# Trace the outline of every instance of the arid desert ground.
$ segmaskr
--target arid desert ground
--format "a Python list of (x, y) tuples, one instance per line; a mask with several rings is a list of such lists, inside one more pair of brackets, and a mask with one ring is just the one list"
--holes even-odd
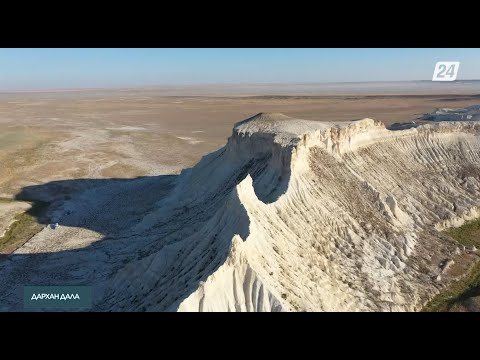
[[(167, 175), (175, 174), (197, 163), (201, 157), (225, 145), (235, 123), (259, 113), (281, 113), (292, 118), (333, 122), (369, 118), (381, 121), (388, 126), (400, 122), (409, 122), (436, 108), (460, 108), (480, 103), (480, 84), (474, 83), (463, 88), (456, 86), (453, 91), (443, 84), (441, 88), (365, 88), (346, 91), (302, 87), (289, 89), (266, 87), (240, 90), (228, 87), (177, 89), (135, 89), (0, 93), (0, 239), (3, 233), (8, 242), (0, 245), (0, 254), (9, 254), (25, 244), (19, 253), (25, 254), (50, 253), (83, 247), (103, 237), (117, 237), (128, 227), (132, 212), (147, 213), (169, 188), (171, 181)], [(71, 219), (72, 227), (66, 225), (61, 232), (40, 234), (32, 241), (25, 243), (51, 221), (55, 222), (55, 208), (87, 188), (101, 189), (90, 194), (84, 204), (102, 200), (103, 207), (89, 213), (90, 209), (75, 209), (76, 215), (86, 218)], [(37, 258), (26, 258), (23, 270), (30, 277), (35, 275)], [(92, 276), (88, 271), (106, 273), (111, 269), (96, 267), (93, 262), (91, 268), (86, 270), (85, 277)], [(3, 285), (7, 288), (15, 283), (19, 277), (12, 272)], [(48, 206), (49, 218), (41, 222), (42, 204), (41, 200)], [(35, 200), (38, 208), (29, 210), (31, 202), (26, 200)], [(112, 180), (120, 186), (101, 187)], [(127, 181), (139, 177), (146, 177), (135, 182)], [(21, 217), (28, 210), (31, 217)], [(50, 275), (45, 271), (42, 282)], [(11, 229), (16, 219), (17, 229)], [(106, 187), (111, 193), (103, 192)]]
[[(204, 155), (223, 146), (230, 135), (234, 123), (260, 112), (280, 112), (290, 117), (323, 121), (343, 121), (368, 117), (390, 124), (411, 121), (437, 107), (462, 107), (478, 103), (480, 96), (475, 95), (472, 88), (466, 88), (463, 94), (459, 89), (450, 95), (438, 94), (443, 89), (432, 91), (431, 95), (411, 90), (413, 94), (368, 95), (367, 90), (345, 95), (334, 89), (331, 96), (321, 91), (292, 88), (289, 95), (260, 95), (265, 91), (284, 94), (281, 88), (260, 88), (239, 94), (227, 87), (211, 89), (166, 89), (100, 90), (0, 93), (0, 199), (12, 199), (25, 187), (59, 180), (103, 178), (129, 178), (179, 173), (183, 168), (193, 165)], [(15, 215), (27, 205), (21, 203), (3, 202), (0, 220), (0, 232), (4, 231)], [(44, 194), (47, 201), (52, 194)], [(191, 96), (195, 93), (204, 94), (200, 96)]]
[(138, 176), (177, 173), (183, 168), (193, 165), (205, 154), (217, 149), (225, 144), (234, 123), (260, 112), (280, 112), (288, 116), (310, 120), (331, 121), (341, 121), (370, 117), (388, 124), (410, 121), (438, 107), (462, 107), (479, 103), (480, 96), (455, 94), (451, 95), (338, 95), (224, 96), (164, 96), (161, 92), (134, 90), (127, 91), (113, 90), (93, 91), (17, 93), (0, 93), (0, 198), (10, 198), (20, 191), (24, 186), (62, 179), (95, 178), (130, 178)]

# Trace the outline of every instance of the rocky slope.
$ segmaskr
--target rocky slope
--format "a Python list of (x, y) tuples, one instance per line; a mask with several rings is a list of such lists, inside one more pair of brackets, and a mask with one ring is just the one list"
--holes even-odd
[(425, 114), (420, 118), (424, 120), (435, 121), (476, 121), (480, 120), (480, 105), (475, 105), (464, 108), (459, 108), (455, 109), (447, 108), (441, 108), (437, 109), (430, 113)]
[(194, 167), (183, 172), (176, 181), (173, 191), (163, 199), (133, 228), (131, 232), (155, 234), (155, 241), (143, 255), (116, 270), (113, 276), (97, 285), (95, 310), (203, 311), (418, 311), (438, 290), (442, 261), (454, 254), (456, 243), (438, 235), (437, 231), (478, 216), (480, 203), (480, 124), (475, 122), (440, 122), (397, 131), (387, 130), (383, 124), (371, 119), (338, 123), (327, 123), (293, 119), (281, 114), (260, 114), (236, 124), (226, 146), (206, 156)]

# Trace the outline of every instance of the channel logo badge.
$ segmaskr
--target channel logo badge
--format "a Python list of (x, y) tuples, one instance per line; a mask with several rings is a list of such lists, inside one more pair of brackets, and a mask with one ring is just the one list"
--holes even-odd
[(460, 63), (459, 61), (440, 61), (436, 63), (432, 79), (432, 81), (454, 81), (456, 80)]

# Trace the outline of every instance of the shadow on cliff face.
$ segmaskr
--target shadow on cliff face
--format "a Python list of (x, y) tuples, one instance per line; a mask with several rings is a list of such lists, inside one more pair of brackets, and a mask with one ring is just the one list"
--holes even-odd
[(291, 170), (290, 166), (291, 162), (291, 153), (288, 153), (279, 160), (280, 164), (272, 165), (272, 156), (271, 154), (258, 158), (252, 159), (243, 166), (237, 178), (237, 183), (243, 181), (248, 174), (253, 178), (253, 185), (254, 191), (258, 199), (264, 203), (269, 204), (277, 201), (279, 197), (285, 193), (288, 189), (291, 176)]
[[(204, 221), (215, 214), (198, 214), (179, 208), (172, 212), (167, 221), (139, 230), (134, 227), (141, 222), (145, 215), (158, 208), (158, 203), (168, 195), (174, 186), (177, 175), (168, 175), (127, 179), (83, 179), (55, 181), (46, 184), (27, 186), (16, 196), (16, 200), (27, 200), (36, 203), (50, 202), (47, 216), (36, 216), (37, 222), (46, 225), (56, 221), (61, 226), (56, 229), (44, 229), (42, 244), (34, 253), (16, 253), (0, 256), (0, 311), (23, 311), (23, 285), (90, 285), (94, 287), (94, 304), (103, 298), (103, 283), (126, 265), (163, 251), (165, 247), (183, 240), (184, 228), (192, 225), (197, 216), (202, 221), (195, 226), (201, 229)], [(148, 281), (144, 281), (141, 275), (126, 281), (137, 283), (130, 288), (142, 289), (130, 298), (122, 299), (123, 309), (116, 306), (94, 306), (93, 310), (147, 310), (151, 307), (158, 309), (158, 302), (150, 298), (148, 304), (133, 300), (144, 294), (151, 294), (154, 286), (160, 286), (162, 282), (181, 277), (186, 285), (181, 289), (176, 289), (165, 298), (164, 294), (159, 294), (162, 300), (179, 301), (185, 298), (198, 287), (199, 282), (203, 281), (223, 263), (228, 255), (229, 246), (223, 241), (239, 233), (235, 226), (227, 226), (222, 230), (222, 244), (218, 244), (217, 233), (200, 232), (204, 238), (192, 239), (206, 246), (204, 250), (197, 251), (202, 261), (192, 264), (186, 261), (181, 261), (170, 269), (170, 273), (148, 274)], [(52, 245), (78, 239), (81, 243), (66, 250), (56, 250), (45, 241), (47, 236), (52, 236)], [(244, 239), (249, 235), (243, 228), (240, 233)], [(102, 235), (100, 239), (86, 230), (90, 230)], [(170, 305), (165, 303), (160, 308), (166, 308)], [(208, 259), (215, 259), (210, 265)]]
[[(275, 201), (287, 190), (290, 179), (291, 152), (284, 156), (256, 156), (231, 172), (223, 179), (218, 189), (204, 193), (201, 200), (191, 203), (169, 203), (168, 212), (162, 202), (181, 181), (182, 175), (148, 176), (131, 179), (80, 179), (56, 181), (24, 187), (15, 199), (50, 204), (46, 216), (41, 216), (31, 211), (37, 222), (46, 226), (56, 222), (61, 227), (44, 229), (37, 247), (31, 242), (23, 249), (32, 248), (31, 253), (0, 255), (0, 311), (23, 310), (23, 285), (90, 285), (94, 287), (94, 310), (161, 310), (170, 309), (187, 297), (204, 281), (224, 263), (229, 253), (232, 238), (237, 234), (245, 241), (249, 235), (249, 218), (234, 189), (249, 173), (252, 177), (254, 190), (259, 200), (268, 203)], [(224, 161), (222, 149), (201, 159), (210, 170), (223, 166)], [(121, 287), (120, 294), (114, 290)]]
[(235, 185), (243, 181), (247, 175), (251, 175), (253, 182), (253, 186), (255, 194), (259, 200), (266, 204), (272, 203), (278, 200), (279, 197), (287, 191), (290, 179), (290, 168), (280, 173), (270, 170), (268, 164), (270, 157), (263, 157), (265, 158), (253, 159), (246, 163), (240, 170), (235, 180)]

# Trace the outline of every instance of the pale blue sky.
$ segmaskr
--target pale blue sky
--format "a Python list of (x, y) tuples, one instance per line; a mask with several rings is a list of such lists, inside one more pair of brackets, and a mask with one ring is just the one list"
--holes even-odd
[(425, 80), (431, 79), (435, 62), (440, 60), (449, 61), (462, 61), (457, 79), (480, 79), (480, 49), (240, 49), (0, 49), (0, 89), (25, 89), (107, 87), (202, 84), (213, 83), (338, 82)]

